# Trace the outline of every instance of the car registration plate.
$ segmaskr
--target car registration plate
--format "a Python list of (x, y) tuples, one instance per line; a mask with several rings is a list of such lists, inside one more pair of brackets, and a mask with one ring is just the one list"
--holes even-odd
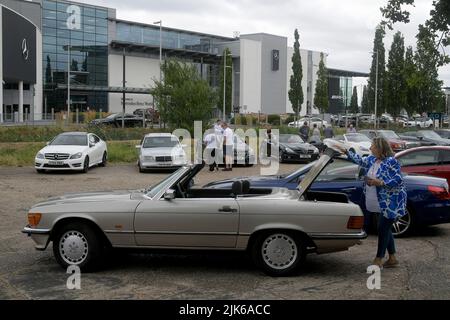
[(300, 155), (300, 158), (311, 158), (311, 155)]
[(49, 161), (50, 166), (51, 165), (62, 166), (64, 165), (64, 162), (62, 161), (51, 161), (53, 160)]

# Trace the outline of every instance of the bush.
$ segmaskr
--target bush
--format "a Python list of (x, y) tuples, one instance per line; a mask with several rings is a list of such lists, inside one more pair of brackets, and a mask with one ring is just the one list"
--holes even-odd
[(280, 125), (280, 115), (268, 115), (267, 120), (268, 123), (272, 125)]
[(284, 121), (284, 122), (282, 123), (287, 124), (294, 121), (295, 117), (295, 115), (289, 115)]

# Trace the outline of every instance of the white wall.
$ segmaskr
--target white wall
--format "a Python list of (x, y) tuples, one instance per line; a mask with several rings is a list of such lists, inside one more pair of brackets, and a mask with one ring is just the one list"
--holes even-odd
[(259, 113), (261, 106), (261, 49), (262, 51), (261, 42), (245, 39), (241, 39), (240, 42), (240, 84), (240, 106), (247, 106), (246, 110), (242, 109), (241, 113)]
[[(126, 87), (135, 88), (150, 88), (154, 87), (154, 79), (159, 80), (159, 59), (155, 59), (139, 57), (126, 56)], [(118, 87), (122, 87), (123, 69), (123, 57), (120, 55), (109, 55), (109, 86)], [(126, 94), (126, 112), (132, 112), (138, 108), (147, 108), (153, 106), (153, 97), (148, 94)], [(109, 112), (122, 112), (122, 93), (109, 93)]]
[[(43, 87), (42, 83), (43, 79), (42, 68), (42, 35), (39, 29), (36, 29), (36, 45), (37, 55), (36, 60), (37, 58), (36, 65), (36, 76), (35, 93), (33, 105), (34, 105), (34, 120), (38, 120), (42, 119), (43, 107)], [(24, 102), (26, 99), (24, 96)]]

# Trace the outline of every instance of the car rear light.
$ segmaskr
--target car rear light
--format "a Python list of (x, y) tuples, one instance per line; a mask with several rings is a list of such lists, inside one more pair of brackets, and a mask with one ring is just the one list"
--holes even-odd
[(364, 225), (364, 217), (362, 216), (351, 216), (348, 221), (347, 228), (348, 229), (362, 229)]
[(42, 214), (40, 213), (28, 213), (28, 221), (30, 226), (32, 227), (36, 227), (39, 223), (41, 219)]
[(434, 195), (436, 197), (441, 200), (450, 200), (450, 194), (447, 188), (435, 186), (428, 186), (428, 191)]

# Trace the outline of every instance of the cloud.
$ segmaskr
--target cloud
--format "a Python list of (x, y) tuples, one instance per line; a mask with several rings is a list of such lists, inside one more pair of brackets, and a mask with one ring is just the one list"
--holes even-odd
[[(375, 29), (381, 18), (380, 8), (386, 4), (387, 0), (372, 0), (368, 1), (354, 0), (283, 0), (279, 1), (267, 0), (224, 0), (220, 1), (198, 0), (169, 0), (159, 1), (137, 0), (122, 1), (116, 0), (83, 0), (79, 2), (100, 5), (117, 9), (117, 18), (147, 23), (162, 19), (165, 26), (211, 34), (232, 37), (235, 30), (242, 34), (264, 32), (288, 37), (288, 45), (293, 46), (295, 28), (299, 29), (302, 48), (315, 50), (329, 53), (328, 64), (332, 67), (357, 71), (368, 72), (371, 64), (371, 53)], [(415, 0), (415, 8), (410, 8), (412, 21), (408, 24), (395, 24), (395, 32), (388, 32), (384, 41), (386, 50), (389, 50), (393, 35), (397, 30), (405, 34), (405, 45), (414, 45), (418, 26), (426, 20), (432, 7), (432, 0)], [(440, 68), (440, 75), (446, 86), (450, 86), (450, 67)]]

